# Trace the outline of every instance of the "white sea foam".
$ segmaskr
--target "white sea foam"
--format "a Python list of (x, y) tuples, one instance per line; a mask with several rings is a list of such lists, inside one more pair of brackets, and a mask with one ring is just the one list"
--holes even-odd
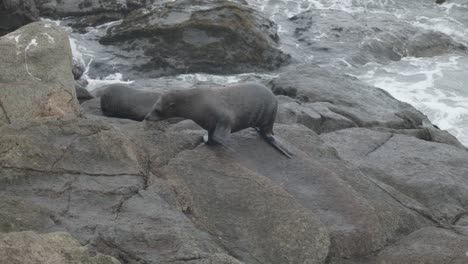
[(446, 129), (456, 136), (463, 144), (468, 145), (468, 91), (465, 85), (468, 80), (468, 69), (460, 65), (468, 65), (468, 58), (457, 56), (444, 56), (435, 58), (405, 58), (401, 61), (386, 65), (381, 65), (374, 63), (370, 63), (365, 66), (365, 73), (357, 77), (370, 84), (383, 89), (389, 92), (396, 98), (402, 101), (410, 103), (428, 116), (431, 121), (442, 129)]
[(115, 73), (110, 75), (109, 75), (101, 79), (91, 79), (87, 78), (89, 83), (87, 87), (86, 86), (87, 90), (91, 91), (99, 87), (106, 85), (118, 83), (125, 84), (130, 84), (134, 82), (133, 80), (124, 80), (122, 74), (120, 73)]

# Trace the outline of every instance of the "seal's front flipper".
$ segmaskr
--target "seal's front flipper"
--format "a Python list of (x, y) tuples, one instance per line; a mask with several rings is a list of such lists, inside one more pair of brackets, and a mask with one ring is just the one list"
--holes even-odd
[(276, 138), (272, 135), (263, 135), (264, 139), (271, 145), (279, 151), (284, 155), (289, 158), (291, 158), (294, 156), (284, 145), (279, 142), (277, 138)]
[(228, 142), (230, 137), (231, 132), (231, 128), (229, 124), (227, 123), (222, 122), (218, 122), (216, 125), (215, 129), (210, 133), (209, 132), (209, 137), (208, 141), (213, 141), (219, 144), (223, 145), (227, 145)]

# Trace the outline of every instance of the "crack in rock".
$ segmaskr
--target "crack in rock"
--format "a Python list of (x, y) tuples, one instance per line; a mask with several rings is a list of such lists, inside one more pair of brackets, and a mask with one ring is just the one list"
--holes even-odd
[(378, 149), (382, 148), (386, 143), (388, 143), (394, 136), (393, 132), (389, 137), (384, 140), (381, 144), (379, 144), (371, 150), (364, 155), (363, 158), (366, 157), (367, 157), (378, 150)]
[(7, 112), (4, 106), (3, 105), (2, 101), (0, 99), (0, 107), (6, 119), (8, 124), (11, 124), (12, 123), (10, 118), (9, 117)]

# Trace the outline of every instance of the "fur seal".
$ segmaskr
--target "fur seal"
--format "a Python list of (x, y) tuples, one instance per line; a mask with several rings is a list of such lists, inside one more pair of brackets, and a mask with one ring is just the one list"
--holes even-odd
[(130, 119), (138, 121), (143, 121), (146, 115), (151, 111), (154, 104), (160, 96), (160, 93), (150, 91), (146, 91), (134, 89), (122, 84), (110, 84), (100, 92), (101, 96), (101, 100), (100, 102), (102, 111), (105, 116), (112, 117)]
[(180, 117), (192, 120), (204, 129), (208, 131), (208, 138), (204, 137), (206, 144), (220, 144), (226, 146), (231, 133), (236, 132), (251, 127), (255, 128), (264, 139), (283, 154), (289, 158), (294, 155), (278, 141), (273, 135), (273, 127), (277, 111), (278, 104), (276, 98), (270, 89), (260, 84), (254, 83), (244, 83), (221, 87), (207, 86), (183, 90), (173, 90), (162, 94), (144, 120), (153, 121), (158, 121), (173, 117)]

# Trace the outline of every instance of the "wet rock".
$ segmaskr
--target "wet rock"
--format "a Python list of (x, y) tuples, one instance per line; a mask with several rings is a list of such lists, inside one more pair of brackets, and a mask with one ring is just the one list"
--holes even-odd
[(35, 203), (9, 197), (1, 196), (0, 199), (0, 234), (3, 233), (16, 232), (32, 230), (47, 230), (52, 229), (56, 225), (53, 221), (53, 213), (44, 208), (42, 208)]
[(423, 140), (435, 142), (442, 143), (454, 146), (463, 149), (467, 148), (452, 135), (448, 132), (431, 126), (421, 128), (417, 129), (398, 129), (378, 128), (374, 128), (376, 131), (387, 132), (395, 134), (401, 134), (415, 137)]
[(73, 59), (72, 71), (74, 79), (74, 80), (78, 80), (82, 77), (84, 72), (85, 72), (85, 65), (80, 61), (74, 58)]
[(135, 11), (126, 17), (121, 24), (110, 27), (106, 35), (101, 39), (101, 43), (119, 47), (115, 50), (116, 56), (133, 57), (138, 57), (131, 65), (125, 65), (117, 61), (95, 62), (92, 66), (97, 74), (104, 76), (111, 71), (110, 65), (124, 73), (125, 79), (129, 76), (138, 76), (153, 77), (181, 73), (203, 72), (221, 74), (273, 70), (289, 62), (289, 56), (284, 54), (277, 48), (279, 40), (276, 33), (277, 27), (273, 22), (261, 16), (261, 14), (245, 6), (229, 1), (198, 1), (184, 0), (157, 6), (152, 9), (143, 9)]
[(40, 10), (42, 16), (57, 18), (63, 17), (92, 15), (96, 14), (117, 12), (123, 14), (146, 5), (151, 5), (155, 0), (141, 0), (119, 1), (80, 0), (74, 1), (65, 0), (67, 1), (43, 0), (35, 0), (37, 8)]
[[(234, 156), (236, 161), (244, 166), (254, 173), (268, 178), (283, 188), (290, 194), (303, 206), (315, 213), (330, 232), (331, 243), (329, 257), (339, 257), (348, 258), (367, 255), (384, 247), (386, 243), (426, 225), (431, 225), (431, 221), (402, 204), (406, 202), (411, 203), (408, 197), (389, 188), (383, 183), (370, 178), (357, 168), (339, 159), (334, 149), (328, 146), (312, 131), (300, 125), (289, 126), (277, 125), (274, 132), (279, 138), (296, 156), (292, 159), (285, 159), (277, 151), (267, 144), (254, 131), (246, 131), (236, 134), (232, 144), (236, 153), (228, 156)], [(215, 155), (222, 155), (218, 151)], [(222, 177), (220, 172), (217, 177)]]
[[(189, 260), (199, 263), (240, 263), (217, 245), (215, 238), (197, 228), (179, 209), (173, 192), (169, 185), (149, 172), (149, 168), (158, 169), (184, 149), (193, 147), (199, 141), (200, 135), (191, 135), (184, 132), (166, 132), (160, 127), (147, 128), (140, 122), (129, 121), (118, 123), (96, 119), (92, 120), (77, 119), (68, 121), (25, 122), (0, 126), (0, 193), (4, 196), (27, 203), (31, 203), (41, 208), (30, 221), (18, 222), (19, 228), (7, 227), (11, 230), (30, 228), (42, 232), (52, 229), (66, 230), (83, 244), (87, 244), (90, 249), (118, 258), (124, 263), (182, 263)], [(19, 206), (3, 211), (12, 217), (30, 214), (30, 206)], [(50, 222), (46, 216), (53, 220), (53, 227), (49, 226)]]
[(432, 264), (447, 263), (460, 264), (468, 262), (467, 250), (468, 246), (468, 236), (463, 236), (448, 230), (438, 228), (428, 227), (417, 231), (408, 236), (382, 251), (376, 257), (371, 259), (368, 263), (403, 264), (413, 264), (417, 263)]
[(266, 177), (232, 160), (218, 151), (214, 152), (205, 147), (193, 151), (181, 153), (165, 167), (162, 173), (163, 177), (173, 184), (183, 210), (197, 223), (210, 233), (216, 236), (221, 244), (229, 249), (242, 260), (247, 263), (323, 263), (328, 253), (329, 240), (326, 229), (320, 222), (316, 216), (298, 204), (292, 196)]
[(352, 127), (363, 127), (414, 128), (422, 126), (422, 121), (427, 119), (423, 114), (410, 105), (397, 100), (384, 90), (370, 86), (352, 77), (338, 74), (314, 65), (302, 65), (293, 68), (281, 74), (275, 79), (271, 81), (270, 85), (275, 94), (288, 96), (299, 102), (296, 103), (280, 104), (280, 108), (287, 108), (300, 117), (297, 122), (305, 125), (318, 133), (322, 133)]
[(3, 0), (0, 4), (0, 36), (1, 36), (16, 30), (21, 27), (29, 23), (39, 20), (39, 12), (34, 4), (34, 0)]
[(0, 92), (0, 123), (11, 123), (18, 120), (48, 118), (74, 118), (79, 115), (79, 108), (74, 88), (72, 72), (72, 57), (68, 37), (64, 31), (54, 24), (45, 22), (34, 22), (0, 38), (0, 53), (2, 57), (0, 64), (0, 79), (2, 80)]
[(56, 263), (71, 264), (78, 263), (101, 264), (121, 264), (115, 258), (100, 254), (94, 255), (85, 247), (81, 246), (79, 242), (74, 239), (70, 234), (62, 232), (44, 234), (40, 234), (29, 231), (23, 232), (15, 232), (6, 234), (0, 233), (0, 262), (13, 264), (20, 263)]
[(353, 128), (334, 132), (322, 135), (322, 137), (328, 145), (332, 146), (337, 150), (340, 157), (358, 166), (368, 175), (391, 186), (400, 192), (417, 201), (427, 209), (426, 211), (434, 221), (446, 226), (450, 225), (465, 213), (465, 209), (468, 204), (468, 184), (467, 180), (468, 170), (466, 162), (468, 155), (466, 149), (456, 147), (446, 144), (424, 141), (413, 137), (397, 134), (380, 132), (359, 128)]
[(392, 15), (380, 14), (376, 15), (367, 13), (349, 13), (337, 10), (318, 10), (312, 9), (291, 18), (291, 22), (296, 26), (294, 36), (307, 52), (311, 54), (315, 63), (326, 64), (331, 62), (337, 65), (343, 64), (362, 65), (368, 62), (386, 63), (399, 60), (404, 57), (410, 56), (417, 57), (429, 57), (452, 53), (466, 54), (467, 47), (457, 42), (444, 33), (422, 29), (400, 20)]

